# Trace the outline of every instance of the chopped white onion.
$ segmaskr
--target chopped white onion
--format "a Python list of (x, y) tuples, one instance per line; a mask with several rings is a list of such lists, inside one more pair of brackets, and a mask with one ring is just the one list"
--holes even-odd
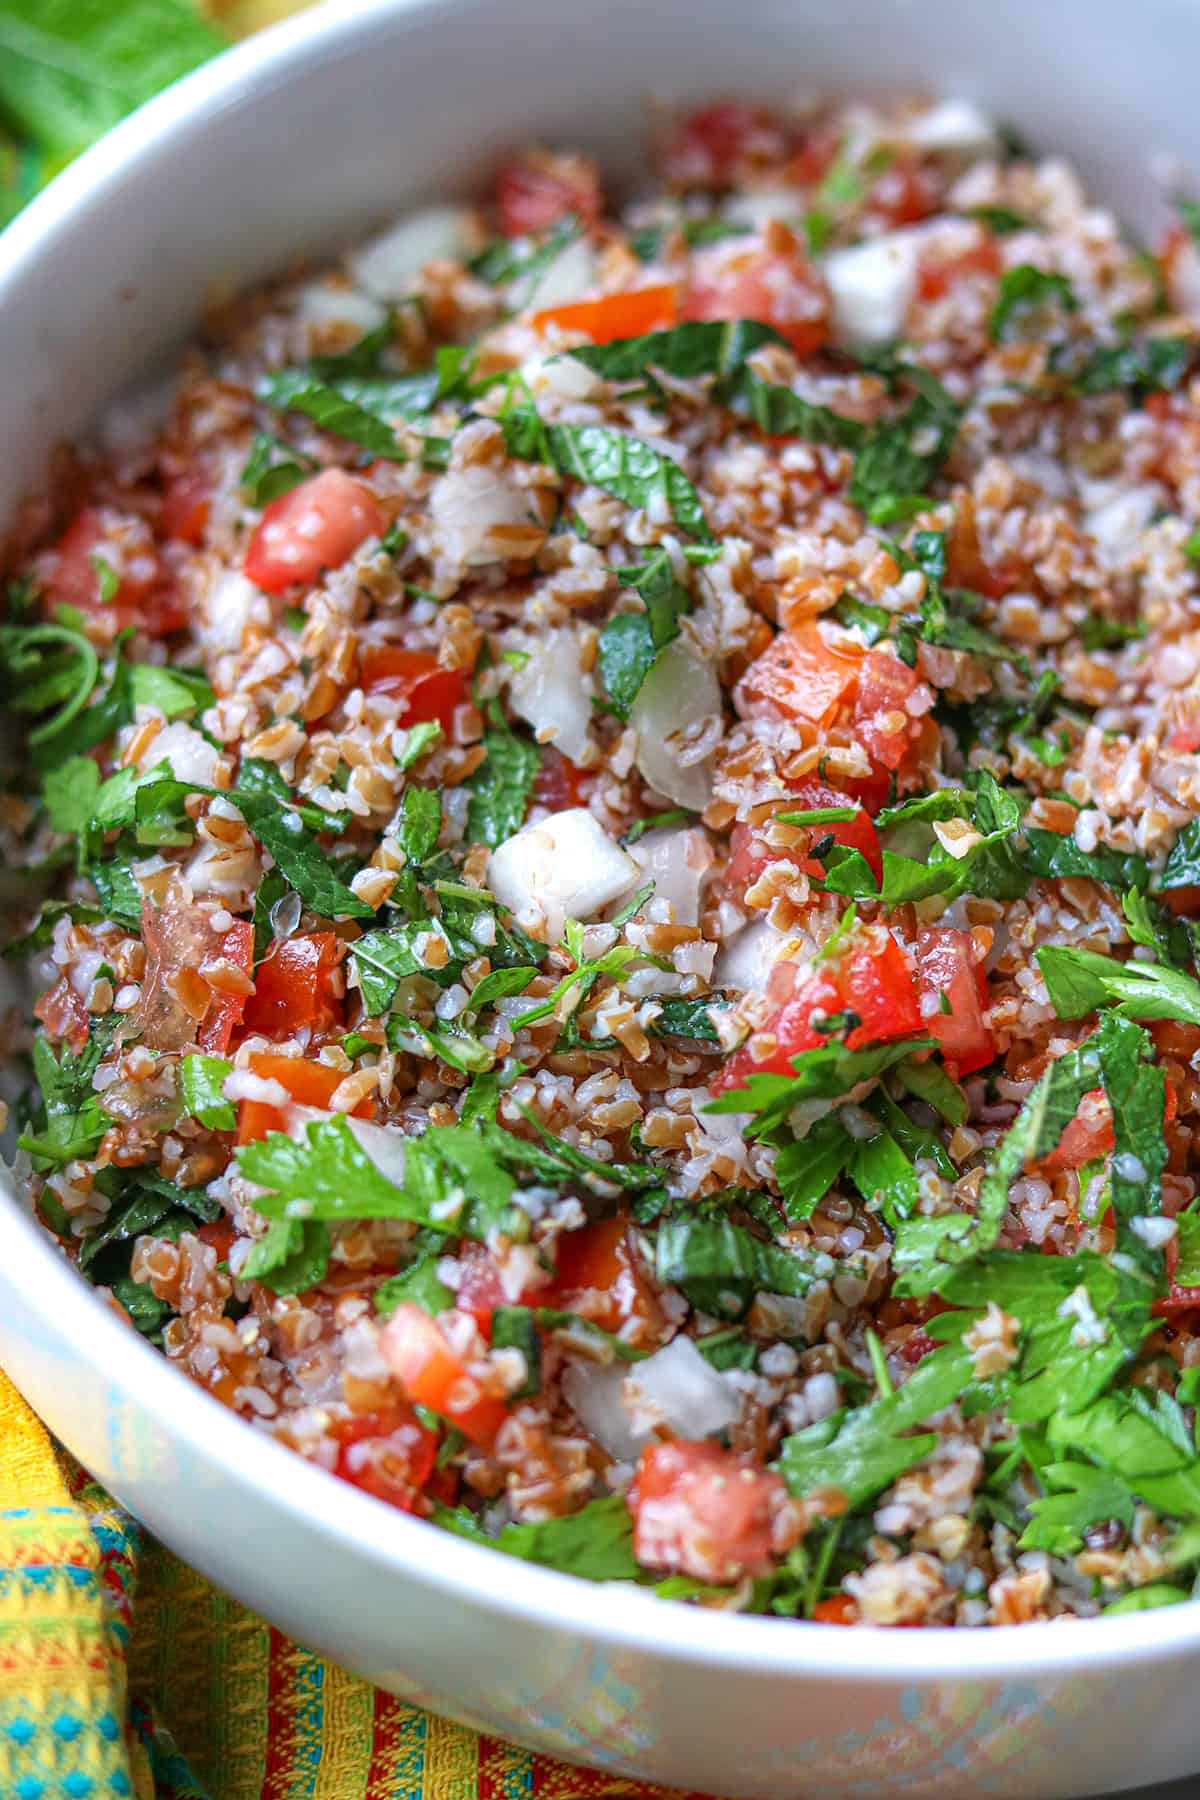
[(765, 987), (771, 970), (782, 955), (790, 940), (763, 918), (752, 923), (721, 949), (715, 966), (713, 978), (715, 986), (745, 992), (761, 992)]
[(656, 1428), (665, 1424), (678, 1437), (694, 1440), (710, 1436), (732, 1424), (740, 1414), (740, 1402), (735, 1391), (700, 1353), (690, 1339), (681, 1335), (660, 1351), (633, 1366), (572, 1362), (563, 1375), (563, 1394), (590, 1435), (618, 1460), (636, 1461), (642, 1448), (656, 1437)]
[(297, 295), (296, 316), (305, 323), (316, 327), (342, 323), (356, 327), (367, 333), (382, 324), (387, 315), (385, 307), (358, 289), (328, 282), (313, 282), (305, 285)]
[(691, 1339), (681, 1335), (651, 1357), (633, 1366), (627, 1373), (624, 1389), (626, 1400), (634, 1403), (635, 1424), (645, 1421), (648, 1431), (657, 1420), (667, 1424), (673, 1432), (686, 1439), (701, 1439), (724, 1429), (737, 1419), (741, 1408), (735, 1391), (700, 1353)]
[(829, 255), (822, 266), (833, 301), (834, 336), (839, 346), (852, 349), (879, 346), (902, 336), (907, 310), (915, 292), (919, 260), (928, 234), (923, 228), (916, 227), (883, 234)]
[(465, 247), (467, 214), (461, 207), (433, 206), (408, 215), (369, 241), (349, 257), (348, 266), (354, 280), (374, 299), (385, 302), (401, 299), (409, 289), (413, 278), (432, 260), (459, 256)]
[(508, 689), (513, 710), (531, 725), (542, 741), (549, 741), (570, 760), (577, 763), (587, 760), (594, 680), (582, 667), (580, 639), (572, 629), (563, 627), (530, 641), (525, 664), (514, 673)]
[(713, 666), (699, 654), (685, 635), (668, 645), (644, 681), (631, 709), (630, 722), (638, 734), (637, 767), (650, 786), (676, 804), (700, 812), (708, 804), (713, 790), (709, 755), (695, 756), (697, 741), (711, 748), (722, 717), (721, 692)]
[(587, 921), (635, 884), (639, 872), (637, 866), (586, 808), (574, 808), (555, 813), (540, 823), (528, 825), (498, 846), (489, 859), (487, 885), (495, 897), (521, 920), (543, 920), (552, 936), (560, 936), (566, 917)]
[(625, 1367), (620, 1364), (599, 1365), (580, 1361), (571, 1363), (564, 1372), (562, 1380), (563, 1395), (585, 1429), (609, 1454), (622, 1461), (636, 1462), (646, 1438), (635, 1432), (631, 1413), (625, 1402), (623, 1390)]
[(436, 482), (430, 497), (430, 511), (440, 550), (459, 567), (478, 567), (504, 560), (507, 551), (503, 541), (492, 536), (496, 528), (536, 522), (530, 499), (512, 478), (507, 465), (486, 463), (451, 469)]
[(220, 759), (220, 751), (203, 736), (185, 723), (176, 722), (167, 725), (155, 735), (139, 759), (138, 767), (143, 774), (165, 760), (176, 779), (202, 786), (213, 786), (216, 767)]
[(1105, 561), (1118, 564), (1135, 551), (1142, 534), (1149, 524), (1159, 504), (1160, 490), (1156, 485), (1148, 483), (1121, 486), (1105, 482), (1088, 484), (1090, 509), (1085, 516), (1085, 529), (1094, 539)]
[(543, 309), (572, 303), (584, 297), (596, 282), (595, 257), (586, 238), (578, 237), (569, 242), (549, 265), (513, 282), (508, 291), (509, 302), (516, 311), (524, 311), (534, 307)]
[(398, 1186), (402, 1186), (405, 1178), (406, 1154), (406, 1134), (397, 1127), (376, 1125), (349, 1115), (343, 1115), (350, 1130), (364, 1153), (383, 1176)]
[(947, 99), (933, 105), (906, 125), (906, 133), (910, 142), (927, 151), (952, 153), (964, 157), (988, 155), (997, 145), (995, 129), (990, 119), (972, 102), (959, 99)]
[(701, 896), (706, 879), (715, 859), (707, 835), (699, 828), (681, 830), (659, 830), (648, 833), (630, 848), (630, 853), (644, 875), (655, 882), (655, 899), (666, 899), (672, 906), (675, 923), (690, 926), (699, 924)]
[(735, 223), (745, 225), (758, 232), (775, 220), (794, 223), (801, 219), (805, 209), (800, 191), (795, 187), (778, 186), (753, 189), (731, 196), (722, 207), (723, 217)]

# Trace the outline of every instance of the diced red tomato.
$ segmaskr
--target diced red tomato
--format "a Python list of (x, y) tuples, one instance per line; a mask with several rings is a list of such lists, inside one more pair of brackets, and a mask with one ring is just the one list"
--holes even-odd
[(833, 648), (814, 622), (778, 634), (766, 651), (750, 665), (738, 686), (738, 704), (747, 712), (768, 709), (820, 729), (826, 727), (856, 691), (863, 654), (852, 647)]
[(768, 111), (737, 100), (717, 100), (685, 116), (673, 130), (663, 150), (664, 177), (673, 185), (712, 189), (730, 186), (739, 167), (749, 161), (776, 158), (784, 152), (785, 141), (778, 125)]
[(216, 931), (212, 925), (213, 909), (190, 900), (176, 872), (171, 871), (153, 894), (143, 900), (141, 933), (146, 952), (146, 967), (133, 1021), (145, 1044), (157, 1051), (178, 1051), (204, 1041), (211, 1021), (212, 1042), (218, 1041), (223, 1019), (228, 1019), (230, 1033), (243, 997), (220, 996), (199, 981), (179, 982), (181, 972), (199, 973), (209, 961), (228, 960), (248, 972), (246, 934), (251, 928), (242, 921), (226, 931)]
[(939, 1346), (938, 1341), (932, 1337), (922, 1328), (918, 1327), (905, 1341), (900, 1351), (901, 1359), (908, 1364), (914, 1366)]
[(1003, 257), (996, 239), (989, 234), (981, 234), (979, 241), (971, 248), (951, 256), (937, 257), (930, 253), (923, 257), (918, 267), (917, 288), (920, 299), (930, 301), (941, 298), (962, 281), (976, 276), (999, 277), (1003, 264)]
[(203, 1223), (196, 1228), (195, 1235), (199, 1240), (216, 1251), (218, 1263), (226, 1259), (238, 1233), (230, 1219), (223, 1217), (214, 1221)]
[(476, 1445), (489, 1450), (508, 1414), (504, 1401), (487, 1393), (449, 1343), (433, 1318), (413, 1303), (402, 1303), (391, 1315), (382, 1331), (381, 1346), (386, 1362), (410, 1399), (443, 1415)]
[[(986, 969), (975, 957), (969, 932), (952, 927), (923, 928), (918, 932), (917, 957), (922, 996), (920, 1008), (921, 1027), (937, 1038), (946, 1061), (954, 1064), (960, 1077), (987, 1065), (995, 1056), (995, 1041), (983, 1017), (988, 998)], [(944, 995), (950, 1011), (943, 1010), (940, 996)]]
[[(53, 550), (41, 560), (41, 589), (49, 608), (66, 604), (110, 625), (114, 633), (133, 625), (156, 637), (180, 628), (187, 621), (187, 607), (169, 575), (164, 571), (154, 539), (142, 519), (122, 518), (111, 527), (97, 508), (86, 507), (77, 514)], [(120, 577), (115, 592), (106, 600), (101, 596), (105, 565)]]
[[(224, 994), (214, 991), (214, 997), (198, 1029), (196, 1039), (199, 1049), (211, 1055), (224, 1056), (228, 1051), (234, 1030), (242, 1019), (247, 996), (240, 994)], [(248, 976), (253, 967), (253, 925), (247, 921), (236, 921), (225, 934), (221, 942), (220, 955)]]
[(324, 570), (339, 567), (366, 538), (384, 531), (384, 514), (371, 490), (341, 469), (330, 468), (308, 479), (270, 503), (263, 512), (244, 559), (243, 570), (249, 580), (268, 593), (280, 593), (295, 584), (313, 582)]
[(677, 317), (677, 290), (674, 284), (661, 284), (546, 309), (535, 314), (532, 323), (538, 331), (552, 325), (587, 335), (594, 343), (603, 344), (672, 327)]
[(421, 1425), (411, 1407), (400, 1401), (383, 1409), (338, 1420), (330, 1426), (330, 1434), (339, 1445), (334, 1474), (404, 1512), (416, 1512), (422, 1491), (433, 1472), (437, 1450), (437, 1436)]
[(305, 1027), (323, 1031), (341, 1017), (341, 998), (334, 992), (334, 974), (341, 960), (341, 941), (332, 931), (296, 935), (280, 942), (259, 966), (255, 976), (255, 993), (246, 1002), (243, 1018), (246, 1031), (276, 1037), (292, 1034)]
[[(820, 966), (784, 1000), (778, 1012), (766, 1024), (763, 1035), (775, 1037), (775, 1048), (762, 1060), (754, 1055), (753, 1038), (734, 1053), (712, 1079), (712, 1091), (717, 1092), (743, 1085), (747, 1076), (756, 1073), (792, 1074), (792, 1057), (832, 1040), (819, 1028), (820, 1016), (851, 1010), (861, 1022), (845, 1036), (847, 1048), (856, 1049), (867, 1043), (918, 1034), (925, 1026), (918, 1004), (909, 954), (882, 927), (858, 937), (838, 964)], [(791, 971), (789, 965), (778, 965), (773, 976), (778, 985)]]
[(839, 985), (843, 1004), (858, 1016), (862, 1023), (847, 1038), (847, 1047), (854, 1049), (865, 1043), (881, 1041), (920, 1031), (921, 1014), (913, 983), (912, 963), (909, 955), (889, 933), (881, 930), (869, 951), (852, 947), (839, 966)]
[(690, 1575), (701, 1581), (728, 1583), (769, 1570), (773, 1562), (799, 1535), (799, 1518), (780, 1475), (714, 1443), (679, 1441), (651, 1445), (643, 1451), (629, 1501), (634, 1520), (634, 1547), (637, 1560), (645, 1566)]
[(651, 1331), (661, 1324), (661, 1310), (639, 1261), (626, 1220), (618, 1215), (565, 1234), (558, 1241), (555, 1277), (540, 1297), (545, 1304), (579, 1313), (606, 1330), (617, 1331), (634, 1319)]
[(1171, 733), (1167, 740), (1166, 747), (1171, 750), (1182, 753), (1193, 753), (1200, 749), (1200, 726), (1189, 725), (1180, 727)]
[(858, 1610), (856, 1604), (848, 1594), (840, 1593), (820, 1601), (813, 1608), (812, 1617), (815, 1622), (844, 1626), (853, 1625), (858, 1621)]
[(889, 226), (898, 227), (913, 224), (927, 217), (937, 207), (937, 192), (933, 181), (915, 157), (898, 157), (878, 176), (868, 191), (865, 208), (883, 219)]
[(792, 159), (788, 171), (791, 180), (802, 187), (816, 187), (823, 181), (837, 159), (839, 150), (839, 138), (836, 132), (820, 127), (807, 135)]
[(65, 1040), (73, 1053), (78, 1054), (86, 1045), (90, 1032), (90, 1017), (85, 1000), (64, 975), (40, 996), (33, 1008), (34, 1015), (54, 1038)]
[(768, 243), (758, 239), (732, 240), (695, 253), (690, 278), (679, 308), (682, 320), (753, 319), (773, 327), (789, 340), (799, 357), (809, 356), (829, 340), (830, 300), (823, 278), (812, 268), (795, 237), (782, 226), (773, 227)]
[(1200, 913), (1200, 885), (1183, 885), (1162, 890), (1158, 897), (1175, 916), (1192, 917)]
[(456, 1307), (472, 1316), (484, 1336), (490, 1339), (494, 1310), (502, 1306), (543, 1304), (545, 1289), (525, 1289), (514, 1296), (507, 1290), (500, 1268), (491, 1253), (481, 1245), (472, 1244), (464, 1247), (459, 1256), (461, 1279), (453, 1300)]
[(533, 801), (553, 812), (578, 807), (584, 803), (584, 783), (588, 774), (552, 746), (544, 746), (541, 753), (541, 763), (533, 785)]
[[(251, 1072), (262, 1079), (276, 1082), (285, 1089), (294, 1105), (326, 1110), (334, 1092), (344, 1078), (344, 1072), (320, 1062), (263, 1052), (250, 1056)], [(264, 1138), (270, 1131), (281, 1131), (287, 1129), (287, 1118), (284, 1110), (262, 1101), (248, 1099), (240, 1102), (238, 1121), (238, 1143), (244, 1143)], [(354, 1110), (354, 1117), (370, 1116), (370, 1101), (363, 1101)]]
[(854, 731), (875, 764), (889, 771), (902, 766), (922, 740), (924, 715), (932, 708), (935, 696), (915, 671), (889, 650), (876, 647), (867, 653), (859, 671), (855, 710)]
[(503, 167), (498, 178), (497, 197), (503, 232), (510, 237), (543, 232), (568, 214), (576, 214), (587, 226), (595, 222), (603, 206), (596, 169), (588, 159), (577, 155), (560, 154), (533, 147)]
[[(739, 897), (755, 882), (770, 863), (778, 861), (790, 862), (808, 874), (820, 878), (824, 873), (824, 865), (801, 848), (774, 850), (764, 838), (765, 825), (754, 827), (739, 823), (734, 827), (730, 841), (731, 856), (725, 872), (726, 888)], [(882, 880), (882, 860), (878, 834), (868, 813), (861, 809), (852, 820), (815, 823), (811, 828), (812, 842), (832, 838), (834, 843), (858, 850), (864, 856), (877, 880)], [(846, 795), (815, 780), (807, 780), (799, 784), (783, 811), (838, 807), (850, 804)]]
[(366, 694), (401, 698), (402, 704), (398, 722), (404, 725), (436, 721), (448, 737), (453, 736), (455, 712), (468, 698), (468, 674), (465, 670), (444, 668), (433, 654), (386, 644), (367, 644), (361, 652), (359, 678)]
[(202, 544), (211, 504), (211, 490), (209, 480), (200, 469), (188, 469), (169, 477), (164, 486), (160, 519), (163, 535), (169, 539), (194, 545)]
[(1110, 1153), (1114, 1146), (1114, 1139), (1111, 1110), (1102, 1088), (1095, 1088), (1084, 1095), (1075, 1116), (1067, 1125), (1056, 1148), (1037, 1162), (1038, 1173), (1047, 1176), (1078, 1168)]

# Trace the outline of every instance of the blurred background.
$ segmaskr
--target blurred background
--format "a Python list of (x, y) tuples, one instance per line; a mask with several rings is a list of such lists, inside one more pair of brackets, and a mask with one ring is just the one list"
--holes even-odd
[(313, 0), (0, 0), (0, 227), (7, 223), (58, 170), (144, 100), (236, 40), (303, 8)]

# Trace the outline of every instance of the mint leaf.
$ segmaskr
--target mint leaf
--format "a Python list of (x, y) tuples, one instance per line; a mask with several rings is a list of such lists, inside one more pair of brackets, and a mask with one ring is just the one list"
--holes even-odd
[(183, 0), (128, 0), (116, 7), (107, 0), (0, 0), (0, 107), (22, 134), (61, 161), (89, 145), (145, 100), (225, 47), (226, 39)]
[(485, 761), (466, 782), (471, 794), (467, 817), (467, 837), (471, 843), (484, 843), (493, 849), (520, 829), (529, 805), (541, 760), (537, 746), (529, 739), (507, 730), (491, 730), (484, 735)]
[(655, 1272), (659, 1284), (680, 1287), (692, 1304), (715, 1317), (734, 1319), (741, 1318), (758, 1292), (768, 1292), (802, 1298), (833, 1271), (828, 1259), (812, 1252), (788, 1251), (776, 1244), (762, 1240), (725, 1217), (676, 1215), (666, 1218), (659, 1227), (655, 1245)]
[(1097, 1042), (1090, 1040), (1053, 1061), (1023, 1104), (1017, 1118), (996, 1150), (980, 1187), (975, 1215), (949, 1214), (930, 1219), (915, 1219), (902, 1223), (897, 1230), (893, 1265), (898, 1274), (896, 1292), (908, 1296), (940, 1291), (949, 1265), (962, 1262), (994, 1246), (1006, 1213), (1010, 1186), (1028, 1162), (1052, 1152), (1073, 1117), (1084, 1094), (1100, 1084), (1101, 1061)]
[(664, 502), (678, 527), (692, 538), (705, 543), (714, 543), (697, 490), (676, 462), (646, 442), (621, 431), (602, 425), (547, 425), (532, 406), (514, 408), (502, 420), (509, 455), (528, 460), (547, 461), (559, 471), (582, 482), (600, 487), (632, 507), (649, 508), (658, 500)]
[(1078, 302), (1070, 281), (1061, 274), (1045, 272), (1030, 264), (1019, 264), (1006, 271), (1001, 280), (990, 320), (989, 331), (993, 342), (1004, 342), (1020, 334), (1032, 315), (1053, 308), (1072, 314), (1078, 310)]

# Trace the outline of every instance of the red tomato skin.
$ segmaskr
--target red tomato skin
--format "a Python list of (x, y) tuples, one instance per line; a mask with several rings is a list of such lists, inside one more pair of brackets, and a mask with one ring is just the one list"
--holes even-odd
[(553, 812), (575, 808), (585, 803), (587, 772), (581, 769), (552, 746), (544, 746), (541, 754), (542, 760), (534, 782), (532, 798), (535, 803)]
[(635, 1523), (635, 1555), (643, 1565), (692, 1575), (701, 1580), (728, 1582), (767, 1571), (793, 1532), (786, 1520), (787, 1492), (781, 1476), (713, 1443), (679, 1440), (651, 1445), (643, 1451), (629, 1499)]
[(238, 1234), (231, 1220), (223, 1217), (214, 1221), (204, 1223), (196, 1227), (194, 1234), (199, 1240), (216, 1251), (218, 1262), (225, 1260)]
[(339, 567), (366, 538), (383, 533), (384, 515), (372, 491), (341, 469), (330, 467), (271, 502), (264, 510), (244, 558), (243, 572), (250, 581), (267, 593), (280, 593), (297, 584), (313, 582), (325, 569)]
[[(819, 879), (824, 875), (823, 863), (798, 849), (774, 850), (766, 843), (762, 834), (764, 827), (739, 824), (734, 827), (730, 840), (731, 854), (725, 873), (726, 888), (740, 897), (772, 862), (785, 861)], [(811, 827), (814, 841), (831, 837), (836, 844), (860, 850), (878, 881), (882, 880), (882, 855), (877, 832), (868, 813), (863, 809), (854, 819), (816, 824)], [(814, 779), (799, 783), (783, 812), (847, 805), (846, 795)]]
[(1200, 885), (1183, 885), (1164, 890), (1159, 897), (1167, 908), (1177, 916), (1194, 916), (1200, 912)]
[(342, 1479), (407, 1513), (418, 1511), (422, 1491), (433, 1472), (437, 1451), (437, 1436), (420, 1424), (412, 1408), (399, 1400), (384, 1409), (334, 1421), (329, 1430), (339, 1447), (333, 1472)]
[(435, 1321), (418, 1306), (404, 1302), (390, 1315), (382, 1335), (382, 1351), (397, 1380), (415, 1404), (424, 1404), (443, 1414), (477, 1445), (489, 1450), (508, 1415), (504, 1402), (483, 1392), (471, 1377)]
[(202, 544), (211, 506), (211, 490), (207, 477), (198, 469), (189, 469), (168, 478), (164, 486), (160, 521), (163, 534), (168, 539), (196, 546)]
[(917, 285), (919, 297), (927, 301), (939, 299), (949, 292), (961, 281), (976, 276), (999, 277), (1003, 266), (1003, 257), (996, 239), (989, 234), (982, 237), (975, 246), (952, 257), (935, 260), (922, 260), (918, 267)]
[(883, 218), (889, 227), (900, 227), (916, 223), (925, 218), (937, 207), (937, 194), (933, 183), (915, 157), (898, 157), (879, 176), (869, 190), (866, 205), (869, 211)]
[[(864, 659), (859, 675), (855, 707), (855, 732), (874, 763), (884, 770), (895, 771), (908, 760), (921, 737), (924, 713), (933, 705), (932, 692), (924, 685), (916, 672), (890, 651), (872, 649)], [(899, 729), (894, 729), (898, 715), (903, 717)]]
[(841, 706), (852, 698), (857, 689), (861, 656), (831, 646), (815, 623), (780, 632), (764, 652), (748, 667), (738, 687), (739, 710), (752, 713), (763, 711), (802, 721), (819, 730), (831, 723)]
[(786, 337), (799, 357), (808, 357), (828, 341), (830, 329), (830, 304), (824, 282), (809, 265), (796, 240), (777, 245), (758, 244), (751, 247), (716, 246), (693, 256), (691, 275), (680, 304), (681, 320), (753, 319), (771, 326)]
[(305, 1027), (323, 1030), (340, 1018), (342, 1000), (332, 991), (332, 976), (340, 961), (340, 940), (332, 931), (298, 935), (283, 941), (259, 966), (255, 978), (255, 993), (246, 1001), (243, 1020), (246, 1031), (273, 1037), (287, 1036)]
[(768, 111), (739, 100), (717, 100), (688, 114), (675, 127), (666, 144), (663, 156), (664, 172), (668, 181), (680, 185), (719, 189), (731, 185), (739, 165), (752, 155), (756, 138), (766, 146), (780, 137), (778, 128)]
[(843, 1626), (856, 1625), (859, 1616), (857, 1606), (850, 1596), (844, 1593), (839, 1593), (817, 1603), (813, 1608), (812, 1617), (814, 1622)]
[[(921, 928), (918, 934), (917, 955), (919, 977), (924, 996), (920, 1008), (921, 1028), (938, 1039), (946, 1062), (954, 1064), (960, 1077), (985, 1066), (995, 1058), (995, 1042), (983, 1016), (988, 997), (986, 970), (974, 957), (968, 932), (949, 927)], [(943, 1012), (937, 997), (944, 992), (951, 1008), (949, 1013)]]
[(854, 1050), (865, 1043), (919, 1034), (923, 1023), (914, 982), (912, 961), (908, 954), (890, 934), (884, 933), (882, 943), (869, 951), (852, 950), (842, 963), (840, 985), (843, 1004), (858, 1015), (862, 1022), (846, 1039), (847, 1047)]
[(677, 289), (673, 283), (652, 286), (546, 309), (535, 314), (531, 323), (539, 331), (550, 325), (581, 332), (598, 345), (669, 328), (675, 324), (677, 315)]
[(594, 171), (585, 160), (532, 151), (507, 163), (498, 176), (497, 199), (503, 233), (510, 238), (543, 232), (569, 214), (576, 214), (587, 225), (593, 224), (600, 214), (602, 202)]
[(404, 725), (426, 722), (438, 722), (447, 738), (453, 736), (456, 710), (469, 698), (468, 671), (443, 667), (432, 653), (408, 650), (398, 646), (370, 644), (361, 653), (359, 677), (365, 694), (399, 698), (402, 703), (397, 723)]
[[(242, 1018), (247, 996), (216, 994), (197, 1032), (197, 1043), (200, 1050), (210, 1055), (225, 1056), (229, 1049), (233, 1034)], [(224, 935), (221, 954), (248, 976), (253, 967), (253, 925), (247, 921), (236, 921)]]
[[(343, 1072), (327, 1064), (303, 1058), (262, 1052), (251, 1055), (250, 1062), (251, 1071), (262, 1079), (275, 1081), (285, 1088), (294, 1104), (319, 1109), (327, 1109), (333, 1094), (343, 1078)], [(261, 1139), (274, 1130), (287, 1130), (287, 1118), (283, 1110), (262, 1101), (244, 1099), (239, 1105), (237, 1142), (244, 1143)], [(366, 1118), (371, 1112), (370, 1101), (364, 1101), (354, 1109), (353, 1116)]]
[(493, 1257), (482, 1245), (472, 1244), (465, 1247), (460, 1254), (461, 1279), (454, 1297), (454, 1306), (473, 1317), (482, 1335), (490, 1341), (494, 1311), (501, 1306), (524, 1306), (543, 1303), (544, 1291), (524, 1290), (514, 1297), (506, 1290), (500, 1270)]
[(1045, 1176), (1079, 1168), (1087, 1163), (1110, 1153), (1114, 1146), (1114, 1135), (1110, 1110), (1101, 1087), (1084, 1094), (1075, 1116), (1067, 1125), (1055, 1149), (1036, 1162), (1038, 1173)]
[(66, 604), (110, 625), (114, 633), (133, 625), (156, 637), (180, 628), (188, 618), (183, 599), (162, 567), (155, 544), (143, 525), (140, 529), (135, 573), (124, 573), (111, 600), (101, 599), (101, 575), (96, 563), (107, 561), (115, 568), (123, 558), (110, 547), (106, 558), (109, 533), (100, 510), (87, 506), (76, 515), (51, 553), (41, 585), (49, 608)]
[[(821, 965), (793, 991), (764, 1029), (777, 1040), (774, 1048), (763, 1061), (755, 1058), (750, 1042), (742, 1045), (713, 1077), (709, 1086), (715, 1094), (744, 1084), (746, 1077), (755, 1073), (793, 1074), (792, 1057), (832, 1040), (812, 1024), (813, 1013), (834, 1014), (848, 1009), (858, 1014), (862, 1022), (846, 1035), (847, 1048), (856, 1049), (867, 1043), (917, 1034), (927, 1027), (918, 1006), (909, 954), (885, 931), (879, 930), (877, 942), (854, 945), (836, 966)], [(786, 980), (786, 969), (781, 967), (774, 974)]]
[(625, 1219), (618, 1215), (563, 1235), (558, 1241), (556, 1272), (549, 1286), (540, 1292), (541, 1304), (581, 1313), (605, 1330), (618, 1331), (634, 1318), (649, 1330), (661, 1325), (661, 1310), (642, 1268)]

